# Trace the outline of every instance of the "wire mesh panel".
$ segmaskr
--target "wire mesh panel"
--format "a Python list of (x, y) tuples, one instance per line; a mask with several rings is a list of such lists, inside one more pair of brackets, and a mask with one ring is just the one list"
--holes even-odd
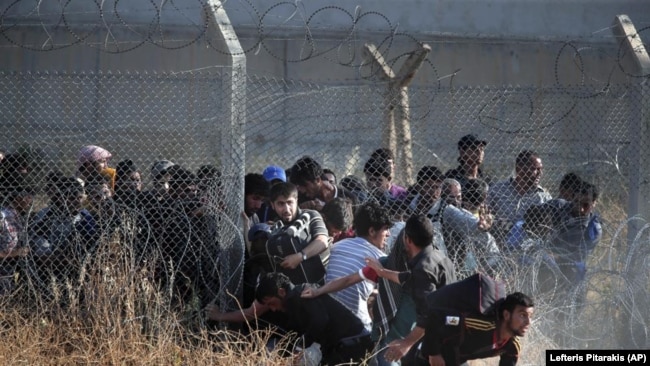
[[(409, 89), (410, 101), (426, 100), (411, 107), (409, 120), (398, 122), (408, 124), (413, 138), (382, 158), (378, 150), (385, 147), (382, 137), (387, 127), (386, 110), (396, 107), (384, 96), (389, 84), (364, 82), (360, 85), (327, 86), (274, 79), (251, 77), (248, 84), (247, 169), (259, 173), (269, 164), (285, 167), (290, 181), (296, 168), (304, 169), (304, 155), (314, 159), (323, 184), (325, 167), (334, 173), (337, 184), (358, 193), (359, 204), (371, 199), (384, 204), (397, 222), (416, 212), (440, 222), (446, 250), (454, 260), (461, 279), (478, 270), (506, 278), (510, 287), (534, 294), (549, 314), (544, 314), (544, 335), (564, 346), (606, 346), (612, 340), (596, 336), (603, 327), (614, 333), (627, 332), (628, 316), (635, 318), (634, 335), (625, 335), (639, 346), (647, 341), (638, 322), (646, 325), (648, 314), (612, 313), (612, 306), (646, 303), (647, 263), (643, 262), (628, 274), (624, 258), (647, 258), (647, 252), (634, 244), (626, 244), (628, 192), (633, 155), (630, 104), (639, 103), (645, 87), (630, 85), (610, 85), (605, 93), (598, 87), (466, 87), (451, 90), (420, 85)], [(410, 148), (415, 174), (408, 178), (397, 161)], [(315, 194), (306, 186), (302, 189), (304, 204), (327, 197), (325, 188)], [(590, 316), (602, 313), (612, 315), (606, 322), (587, 325)]]
[(12, 200), (29, 193), (35, 193), (33, 206), (22, 207), (23, 222), (15, 228), (26, 234), (26, 274), (32, 289), (40, 300), (68, 304), (91, 296), (86, 281), (112, 261), (118, 253), (127, 254), (131, 272), (147, 271), (146, 279), (162, 287), (173, 301), (183, 300), (183, 305), (195, 302), (198, 309), (217, 298), (226, 299), (239, 291), (243, 244), (235, 219), (239, 211), (232, 212), (231, 206), (239, 207), (237, 190), (230, 190), (230, 199), (223, 194), (225, 187), (235, 187), (240, 179), (232, 163), (232, 156), (223, 162), (221, 144), (231, 137), (231, 125), (226, 131), (222, 122), (224, 88), (230, 88), (228, 77), (217, 73), (187, 74), (14, 74), (3, 74), (0, 83), (4, 98), (1, 104), (6, 147), (10, 152), (3, 166), (3, 202), (10, 207)]

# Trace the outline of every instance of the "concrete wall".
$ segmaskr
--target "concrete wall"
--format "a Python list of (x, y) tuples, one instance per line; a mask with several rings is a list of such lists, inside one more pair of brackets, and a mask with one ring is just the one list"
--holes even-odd
[[(603, 116), (571, 115), (549, 132), (519, 134), (517, 142), (498, 130), (504, 126), (488, 126), (479, 122), (476, 111), (492, 100), (466, 100), (463, 106), (450, 93), (467, 86), (511, 85), (568, 87), (585, 83), (597, 90), (611, 84), (630, 82), (630, 78), (617, 66), (618, 46), (608, 28), (617, 13), (628, 13), (640, 28), (650, 21), (650, 1), (430, 1), (310, 0), (293, 4), (259, 0), (241, 1), (229, 0), (225, 6), (247, 54), (248, 74), (271, 79), (268, 83), (257, 80), (248, 87), (269, 88), (265, 91), (249, 90), (249, 96), (271, 96), (274, 106), (267, 105), (269, 99), (249, 100), (247, 138), (255, 143), (247, 148), (249, 168), (257, 170), (272, 157), (284, 165), (303, 154), (322, 152), (319, 157), (346, 172), (356, 172), (371, 150), (380, 145), (383, 85), (370, 85), (377, 93), (337, 92), (335, 87), (363, 83), (372, 73), (361, 51), (364, 43), (373, 41), (396, 70), (418, 41), (432, 45), (432, 53), (414, 81), (414, 88), (421, 88), (420, 101), (448, 100), (448, 104), (430, 104), (435, 108), (419, 128), (418, 143), (420, 162), (448, 167), (454, 165), (456, 139), (471, 130), (490, 138), (497, 170), (506, 175), (513, 151), (526, 147), (526, 140), (542, 144), (551, 141), (557, 151), (581, 148), (574, 135), (601, 121), (610, 121)], [(105, 1), (102, 18), (95, 2), (69, 2), (65, 8), (55, 2), (43, 2), (37, 12), (32, 1), (0, 1), (4, 16), (0, 44), (0, 71), (101, 72), (113, 71), (186, 73), (218, 70), (228, 63), (219, 39), (199, 0), (176, 1), (157, 13), (149, 0)], [(150, 101), (151, 88), (120, 96), (110, 103), (111, 95), (93, 94), (102, 88), (88, 84), (89, 106), (105, 100), (104, 105), (115, 106), (117, 113), (105, 113), (102, 121), (93, 116), (76, 116), (77, 130), (100, 142), (129, 137), (132, 133), (100, 135), (92, 130), (96, 124), (109, 124), (117, 128), (124, 123), (118, 102), (145, 100), (154, 109), (142, 111), (134, 107), (150, 123), (156, 123), (159, 101)], [(199, 121), (185, 121), (193, 116), (190, 112), (168, 123), (187, 124), (199, 126), (187, 136), (178, 133), (175, 159), (188, 162), (198, 151), (215, 159), (219, 151), (201, 120), (219, 124), (219, 109), (206, 107)], [(509, 118), (525, 124), (529, 114), (518, 110), (531, 98), (539, 103), (529, 113), (546, 113), (540, 121), (559, 120), (554, 114), (573, 107), (573, 97), (583, 101), (586, 89), (557, 103), (566, 109), (555, 108), (553, 103), (540, 107), (544, 92), (523, 94), (498, 108), (514, 112)], [(275, 142), (284, 140), (277, 132), (289, 121), (309, 131), (293, 130), (292, 137), (307, 134), (309, 138), (293, 138), (288, 148)], [(111, 146), (119, 157), (120, 150), (145, 153), (158, 142), (151, 138), (151, 144)], [(626, 126), (618, 126), (620, 139), (605, 150), (614, 155), (618, 145), (627, 145)], [(296, 105), (296, 96), (333, 87), (327, 93)], [(45, 103), (41, 116), (54, 124), (58, 118)], [(569, 167), (562, 156), (557, 160), (555, 177)], [(327, 126), (327, 140), (319, 133), (321, 126)], [(10, 149), (17, 142), (4, 140), (2, 144)], [(145, 134), (148, 127), (142, 124), (140, 131)], [(443, 90), (445, 100), (435, 95)], [(75, 105), (62, 99), (59, 104)], [(344, 110), (348, 117), (337, 117)], [(498, 148), (505, 141), (510, 147)], [(307, 82), (296, 86), (291, 81)]]
[[(354, 79), (368, 75), (361, 50), (364, 43), (372, 42), (378, 45), (385, 57), (399, 67), (401, 56), (415, 47), (414, 39), (432, 45), (429, 71), (418, 74), (418, 81), (427, 84), (438, 81), (460, 85), (546, 85), (558, 83), (575, 84), (587, 77), (605, 83), (610, 74), (614, 81), (626, 81), (625, 74), (617, 71), (617, 44), (608, 28), (616, 14), (627, 13), (641, 27), (650, 23), (650, 1), (638, 0), (585, 0), (557, 1), (539, 0), (445, 1), (309, 0), (293, 4), (260, 0), (240, 1), (230, 0), (224, 4), (247, 53), (249, 73), (293, 79), (319, 81)], [(0, 71), (88, 71), (111, 70), (154, 71), (181, 71), (203, 69), (225, 64), (227, 60), (200, 1), (194, 0), (175, 1), (173, 7), (168, 3), (160, 11), (148, 1), (106, 1), (101, 13), (94, 2), (71, 2), (63, 5), (45, 1), (36, 8), (34, 2), (2, 0), (0, 7), (4, 10), (2, 28), (4, 37), (0, 39)], [(565, 41), (572, 41), (582, 57), (584, 65), (576, 66), (575, 48), (563, 47)], [(453, 80), (444, 77), (455, 73)]]

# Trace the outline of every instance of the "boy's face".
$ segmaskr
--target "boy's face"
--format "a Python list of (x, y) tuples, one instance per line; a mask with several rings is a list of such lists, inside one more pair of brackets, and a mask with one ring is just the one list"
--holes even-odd
[(136, 192), (137, 191), (138, 192), (142, 190), (142, 181), (140, 173), (136, 171), (137, 172), (133, 172), (129, 173), (126, 177), (125, 176), (121, 183), (122, 184), (124, 189), (128, 191)]
[(596, 205), (596, 201), (592, 199), (591, 194), (582, 194), (578, 193), (574, 195), (573, 204), (573, 208), (572, 213), (574, 217), (586, 217), (592, 212)]
[(381, 192), (385, 192), (389, 190), (391, 186), (390, 179), (386, 177), (382, 176), (377, 176), (366, 174), (367, 185), (371, 190), (375, 189)]
[(420, 194), (424, 196), (433, 200), (439, 199), (441, 195), (441, 189), (442, 181), (433, 179), (427, 179), (422, 182), (420, 189)]
[(368, 241), (373, 245), (379, 249), (383, 251), (387, 239), (390, 235), (389, 226), (383, 226), (378, 230), (371, 227), (369, 230)]

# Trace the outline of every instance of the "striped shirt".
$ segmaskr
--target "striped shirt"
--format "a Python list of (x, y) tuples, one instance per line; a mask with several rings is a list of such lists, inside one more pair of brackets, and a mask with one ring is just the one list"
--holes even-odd
[(13, 209), (9, 208), (5, 208), (0, 211), (0, 251), (8, 252), (19, 247), (20, 235), (22, 233), (23, 227), (22, 222), (17, 212)]
[[(361, 237), (355, 237), (342, 240), (332, 245), (329, 263), (327, 269), (326, 282), (355, 273), (356, 273), (365, 266), (365, 257), (379, 258), (385, 256), (385, 253)], [(356, 315), (363, 322), (366, 329), (370, 330), (372, 322), (368, 311), (367, 300), (370, 295), (375, 288), (375, 284), (368, 281), (362, 281), (352, 286), (332, 294), (334, 298), (342, 303)]]

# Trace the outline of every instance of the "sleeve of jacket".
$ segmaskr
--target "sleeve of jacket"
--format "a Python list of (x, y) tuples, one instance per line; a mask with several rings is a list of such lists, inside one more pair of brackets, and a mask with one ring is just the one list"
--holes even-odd
[(521, 343), (519, 337), (514, 336), (506, 346), (504, 352), (500, 355), (499, 366), (513, 366), (517, 364), (519, 356), (521, 349)]
[(460, 313), (449, 309), (430, 309), (425, 328), (425, 332), (421, 348), (422, 353), (425, 357), (443, 354), (443, 349), (447, 352), (454, 349), (458, 349), (458, 343), (461, 337), (462, 331), (462, 317)]
[(455, 275), (454, 266), (452, 262), (438, 250), (434, 250), (432, 255), (426, 262), (422, 271), (414, 271), (413, 275), (415, 276), (414, 281), (413, 296), (416, 306), (416, 325), (425, 329), (427, 323), (427, 319), (429, 315), (426, 298), (432, 292), (450, 283), (455, 282)]

